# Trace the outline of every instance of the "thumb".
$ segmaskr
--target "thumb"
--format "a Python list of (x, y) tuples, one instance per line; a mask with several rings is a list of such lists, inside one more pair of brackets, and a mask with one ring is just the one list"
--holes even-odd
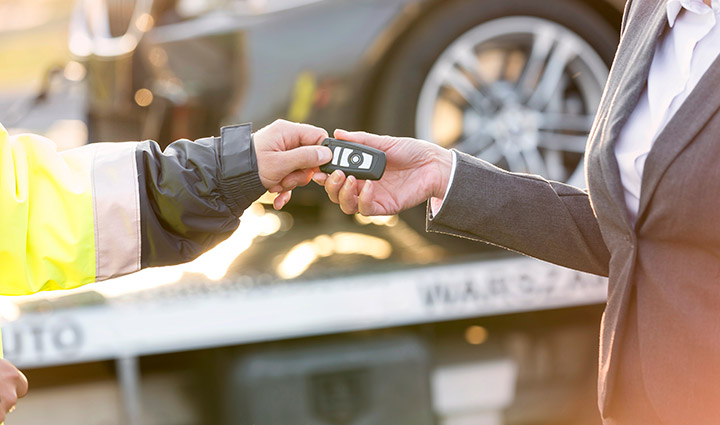
[(332, 153), (330, 149), (324, 146), (303, 146), (285, 151), (280, 153), (280, 158), (287, 174), (293, 171), (298, 170), (314, 168), (318, 167), (330, 161), (332, 157)]

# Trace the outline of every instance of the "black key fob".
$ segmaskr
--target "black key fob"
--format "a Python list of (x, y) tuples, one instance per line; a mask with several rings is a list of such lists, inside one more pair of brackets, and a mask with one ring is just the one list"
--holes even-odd
[(331, 161), (319, 167), (322, 172), (329, 174), (336, 170), (341, 170), (347, 175), (354, 175), (357, 179), (368, 180), (379, 180), (382, 176), (384, 172), (386, 164), (386, 156), (383, 151), (357, 143), (330, 138), (326, 138), (322, 143), (323, 146), (327, 146), (332, 150), (333, 156)]

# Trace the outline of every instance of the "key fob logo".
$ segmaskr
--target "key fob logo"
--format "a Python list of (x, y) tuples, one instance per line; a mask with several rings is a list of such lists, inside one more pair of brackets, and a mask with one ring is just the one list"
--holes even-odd
[(345, 147), (336, 146), (334, 149), (332, 164), (344, 167), (369, 170), (371, 168), (373, 160), (373, 156), (369, 154)]

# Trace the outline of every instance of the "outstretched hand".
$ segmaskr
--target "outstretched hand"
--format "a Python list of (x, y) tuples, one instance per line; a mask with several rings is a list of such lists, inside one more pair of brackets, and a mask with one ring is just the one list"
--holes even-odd
[(279, 210), (291, 199), (291, 190), (298, 186), (303, 186), (309, 183), (314, 173), (319, 171), (319, 166), (330, 161), (332, 154), (329, 148), (319, 145), (328, 135), (325, 130), (311, 125), (294, 123), (283, 120), (278, 120), (254, 133), (253, 139), (260, 180), (263, 185), (268, 191), (279, 194), (274, 201), (274, 207)]
[(392, 215), (417, 205), (430, 198), (444, 198), (452, 166), (452, 155), (450, 151), (432, 143), (416, 139), (376, 135), (363, 132), (349, 132), (342, 130), (335, 130), (334, 138), (360, 143), (386, 152), (387, 160), (386, 170), (381, 180), (375, 181), (361, 181), (352, 176), (346, 177), (342, 171), (335, 171), (329, 176), (318, 171), (312, 177), (318, 184), (323, 185), (331, 201), (338, 204), (344, 213), (349, 214), (359, 213), (363, 215)]

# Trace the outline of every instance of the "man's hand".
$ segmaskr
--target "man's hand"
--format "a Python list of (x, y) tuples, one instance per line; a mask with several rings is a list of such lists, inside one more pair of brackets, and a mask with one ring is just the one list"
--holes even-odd
[(445, 194), (452, 166), (452, 152), (430, 142), (409, 138), (399, 138), (375, 135), (362, 132), (348, 132), (337, 129), (334, 134), (335, 138), (359, 143), (379, 149), (386, 153), (387, 163), (385, 173), (380, 181), (360, 181), (352, 176), (347, 177), (339, 170), (328, 176), (323, 173), (314, 173), (313, 180), (324, 186), (331, 201), (339, 204), (343, 212), (347, 214), (359, 213), (363, 215), (392, 215), (417, 205), (431, 197), (442, 199)]
[(328, 136), (326, 130), (306, 124), (298, 124), (282, 120), (278, 120), (256, 132), (253, 138), (260, 180), (270, 192), (279, 193), (274, 202), (274, 208), (281, 209), (290, 199), (292, 189), (298, 186), (303, 186), (309, 183), (314, 173), (319, 171), (319, 166), (330, 161), (332, 154), (329, 148), (318, 145)]
[(14, 367), (11, 363), (4, 359), (0, 359), (0, 423), (4, 421), (7, 413), (13, 409), (18, 399), (25, 396), (28, 390), (28, 382), (24, 374)]

